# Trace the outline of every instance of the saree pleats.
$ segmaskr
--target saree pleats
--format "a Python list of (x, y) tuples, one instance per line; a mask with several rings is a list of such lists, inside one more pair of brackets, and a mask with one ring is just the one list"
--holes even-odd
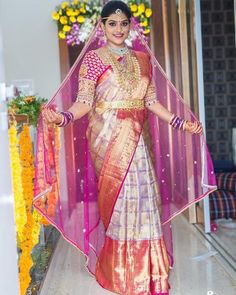
[(149, 240), (137, 241), (133, 240), (129, 241), (122, 241), (114, 240), (109, 237), (106, 237), (105, 244), (99, 257), (96, 273), (96, 277), (98, 281), (103, 287), (119, 294), (126, 294), (133, 295), (137, 294), (142, 295), (167, 293), (169, 289), (168, 278), (168, 259), (164, 242), (162, 238), (155, 240)]
[(169, 260), (164, 241), (160, 220), (159, 210), (160, 202), (160, 196), (150, 155), (147, 147), (144, 141), (143, 135), (141, 135), (127, 175), (113, 210), (113, 213), (106, 234), (105, 243), (99, 256), (96, 271), (96, 277), (99, 283), (104, 287), (119, 294), (167, 294), (169, 287), (168, 279), (169, 267)]

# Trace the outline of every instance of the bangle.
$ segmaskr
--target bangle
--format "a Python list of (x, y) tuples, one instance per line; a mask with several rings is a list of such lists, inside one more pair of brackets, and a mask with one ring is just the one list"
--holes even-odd
[(63, 117), (62, 116), (62, 121), (60, 123), (56, 123), (57, 126), (60, 127), (64, 127), (69, 124), (69, 123), (74, 121), (74, 117), (73, 113), (69, 112), (71, 111), (68, 111), (64, 112), (60, 112), (60, 113)]
[(184, 120), (183, 125), (183, 129), (185, 132), (186, 125), (188, 121), (189, 120)]
[(171, 118), (169, 122), (170, 125), (175, 117), (175, 114), (172, 114)]
[(185, 121), (187, 121), (183, 119), (174, 114), (173, 115), (169, 123), (173, 128), (178, 129), (184, 130), (184, 128), (183, 128), (185, 124)]

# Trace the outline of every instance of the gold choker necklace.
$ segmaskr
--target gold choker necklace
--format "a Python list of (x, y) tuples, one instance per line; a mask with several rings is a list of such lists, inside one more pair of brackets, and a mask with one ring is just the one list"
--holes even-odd
[(113, 53), (120, 56), (123, 56), (128, 53), (129, 50), (127, 46), (126, 46), (122, 48), (118, 48), (112, 47), (109, 45), (107, 45), (107, 48)]

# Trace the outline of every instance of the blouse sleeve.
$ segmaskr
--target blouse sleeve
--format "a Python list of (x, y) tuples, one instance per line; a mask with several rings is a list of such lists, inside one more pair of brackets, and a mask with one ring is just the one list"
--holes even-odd
[(147, 91), (144, 98), (145, 102), (145, 106), (147, 107), (159, 101), (157, 97), (157, 93), (155, 85), (153, 80), (151, 80), (147, 89)]
[(78, 81), (79, 82), (78, 91), (77, 95), (76, 102), (81, 102), (86, 104), (90, 106), (93, 104), (95, 96), (96, 82), (97, 84), (98, 79), (102, 73), (104, 67), (102, 61), (94, 51), (89, 51), (85, 56), (80, 67)]
[(150, 81), (148, 86), (147, 89), (144, 99), (145, 103), (146, 108), (147, 107), (159, 101), (157, 97), (157, 92), (154, 80), (153, 79), (153, 69), (152, 65), (150, 61), (150, 56), (149, 58), (149, 73)]

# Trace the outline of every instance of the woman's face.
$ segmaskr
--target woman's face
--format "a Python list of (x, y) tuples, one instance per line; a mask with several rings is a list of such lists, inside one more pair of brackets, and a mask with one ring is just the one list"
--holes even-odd
[(130, 27), (130, 23), (127, 17), (124, 13), (114, 13), (109, 16), (106, 20), (105, 25), (102, 22), (102, 27), (107, 39), (107, 43), (112, 46), (115, 47), (124, 47), (124, 42), (128, 36), (129, 35)]

